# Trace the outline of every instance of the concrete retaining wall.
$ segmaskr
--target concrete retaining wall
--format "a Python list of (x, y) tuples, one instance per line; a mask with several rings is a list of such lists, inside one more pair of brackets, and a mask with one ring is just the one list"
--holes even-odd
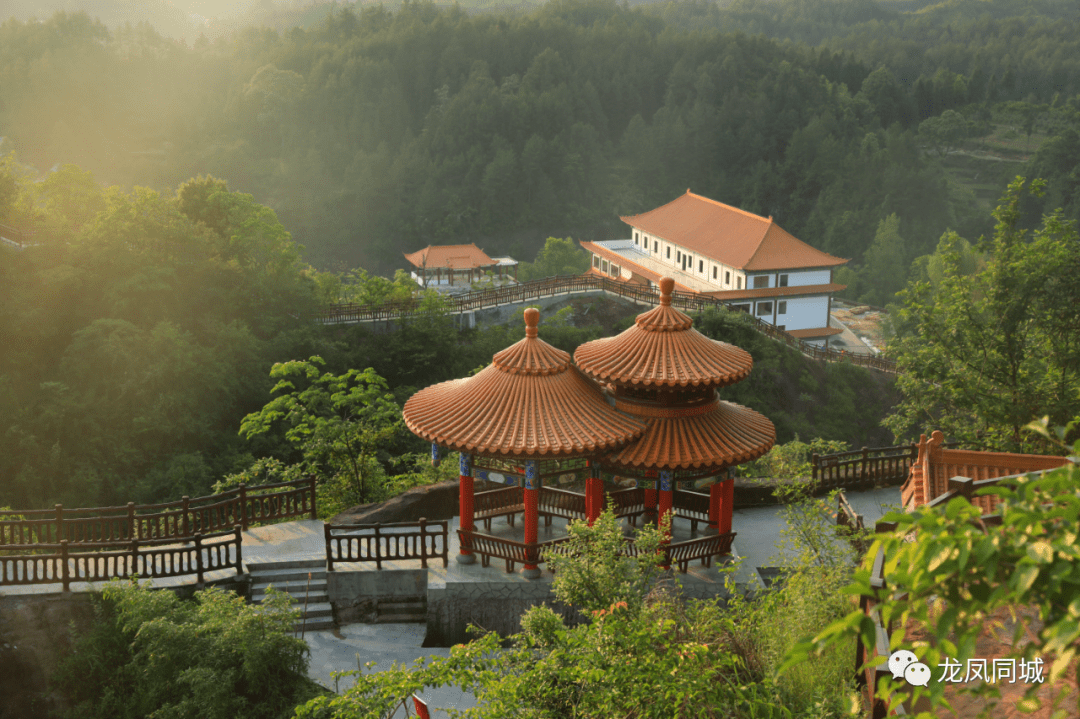
[(378, 601), (389, 599), (422, 599), (429, 595), (428, 584), (428, 569), (410, 570), (346, 571), (327, 572), (327, 592), (334, 611), (335, 622), (344, 624), (375, 621)]

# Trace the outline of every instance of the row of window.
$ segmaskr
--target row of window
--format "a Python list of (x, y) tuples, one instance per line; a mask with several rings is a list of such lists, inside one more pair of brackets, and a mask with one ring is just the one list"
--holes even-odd
[[(757, 315), (762, 317), (767, 316), (771, 316), (773, 312), (773, 302), (769, 301), (770, 302), (761, 302), (757, 303)], [(787, 301), (778, 301), (776, 310), (778, 315), (786, 314), (787, 305)]]
[(597, 255), (593, 254), (593, 267), (609, 275), (614, 278), (618, 278), (621, 273), (621, 267), (613, 263), (609, 263), (607, 259), (602, 259)]
[[(675, 263), (679, 265), (683, 271), (692, 270), (693, 257), (676, 249)], [(753, 289), (769, 288), (769, 275), (758, 275), (753, 278)], [(635, 245), (641, 247), (648, 253), (648, 239), (641, 236), (639, 232), (635, 230), (633, 237)], [(777, 287), (787, 287), (789, 282), (789, 274), (780, 274), (777, 281)], [(731, 273), (728, 269), (724, 271), (724, 286), (731, 286)], [(698, 259), (697, 274), (705, 274), (704, 259)], [(712, 280), (719, 282), (719, 268), (713, 264), (712, 271)], [(671, 260), (672, 246), (666, 246), (665, 258)], [(653, 253), (659, 253), (659, 241), (653, 240)], [(742, 279), (740, 276), (737, 280), (738, 289), (742, 289)]]

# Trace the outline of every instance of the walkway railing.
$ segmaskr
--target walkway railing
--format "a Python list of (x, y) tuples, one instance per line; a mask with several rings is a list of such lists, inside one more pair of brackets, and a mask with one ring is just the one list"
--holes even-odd
[[(237, 524), (232, 530), (208, 534), (197, 533), (180, 546), (172, 539), (143, 540), (133, 539), (128, 542), (89, 542), (73, 543), (66, 539), (56, 543), (40, 543), (26, 546), (24, 554), (0, 553), (0, 585), (62, 584), (63, 592), (69, 592), (71, 582), (98, 582), (135, 575), (142, 579), (195, 575), (201, 585), (207, 571), (235, 568), (238, 575), (242, 573), (242, 528)], [(207, 540), (225, 539), (219, 542)]]
[[(445, 298), (447, 309), (450, 314), (481, 310), (509, 304), (516, 304), (561, 295), (599, 291), (635, 301), (654, 305), (659, 303), (659, 290), (589, 274), (541, 279), (510, 286), (471, 292)], [(376, 321), (389, 321), (417, 315), (423, 312), (421, 299), (413, 299), (376, 305), (342, 304), (333, 305), (317, 315), (317, 320), (324, 324), (345, 324)], [(855, 354), (820, 347), (795, 337), (756, 317), (750, 316), (753, 326), (760, 332), (789, 346), (814, 359), (833, 362), (842, 362), (895, 373), (896, 367), (894, 361), (875, 356)], [(695, 293), (673, 292), (672, 305), (687, 312), (699, 312), (709, 308), (727, 306), (725, 302), (709, 296)]]
[(243, 485), (223, 493), (193, 499), (186, 496), (175, 502), (146, 505), (129, 503), (125, 506), (69, 509), (60, 504), (49, 510), (0, 511), (0, 550), (8, 546), (58, 544), (63, 541), (78, 544), (142, 541), (165, 539), (173, 541), (232, 529), (237, 524), (245, 531), (250, 525), (301, 516), (316, 518), (315, 476), (304, 479), (249, 488)]
[(324, 531), (327, 565), (327, 571), (334, 571), (334, 563), (351, 563), (374, 562), (381, 571), (383, 561), (410, 560), (420, 559), (422, 568), (428, 568), (428, 559), (442, 559), (444, 569), (448, 564), (448, 525), (446, 521), (430, 521), (423, 518), (416, 522), (338, 525), (324, 524)]
[[(811, 457), (811, 474), (816, 486), (823, 490), (842, 489), (867, 489), (877, 485), (902, 483), (907, 479), (912, 465), (918, 457), (918, 443), (905, 445), (871, 448), (821, 455), (814, 453)], [(952, 442), (942, 446), (955, 448), (960, 443)]]

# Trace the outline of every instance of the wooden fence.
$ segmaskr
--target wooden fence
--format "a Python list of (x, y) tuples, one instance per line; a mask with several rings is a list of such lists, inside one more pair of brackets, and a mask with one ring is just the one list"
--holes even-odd
[[(232, 530), (208, 534), (196, 533), (188, 541), (178, 545), (173, 539), (140, 540), (136, 538), (125, 542), (73, 542), (64, 538), (58, 543), (37, 543), (32, 554), (5, 554), (0, 557), (0, 585), (62, 584), (63, 591), (69, 592), (71, 582), (97, 582), (136, 575), (142, 579), (195, 575), (201, 585), (206, 571), (235, 568), (238, 575), (242, 573), (242, 528), (237, 524)], [(224, 539), (218, 543), (211, 540)]]
[[(918, 459), (918, 443), (905, 445), (871, 448), (821, 455), (815, 453), (811, 455), (811, 475), (816, 487), (825, 491), (836, 489), (867, 489), (884, 484), (898, 484), (907, 480), (912, 464)], [(957, 447), (960, 443), (953, 442), (942, 445), (947, 448)]]
[(174, 541), (229, 530), (237, 524), (244, 530), (253, 524), (300, 516), (316, 519), (315, 480), (313, 476), (306, 479), (248, 488), (244, 485), (220, 494), (197, 498), (184, 497), (176, 502), (147, 505), (128, 504), (121, 507), (66, 509), (60, 504), (49, 510), (0, 511), (0, 549), (9, 546), (58, 544), (64, 540), (72, 544), (107, 543), (166, 539)]
[[(510, 286), (470, 292), (446, 298), (446, 308), (450, 314), (455, 314), (538, 300), (559, 295), (601, 291), (640, 303), (659, 304), (659, 290), (589, 274), (541, 279)], [(424, 310), (420, 298), (372, 305), (346, 303), (334, 305), (319, 313), (315, 319), (324, 324), (348, 324), (362, 322), (391, 321), (421, 314)], [(892, 373), (897, 371), (894, 361), (880, 357), (856, 354), (819, 347), (796, 337), (756, 317), (749, 316), (756, 330), (795, 349), (803, 354), (816, 360), (854, 364)], [(697, 293), (673, 292), (672, 305), (687, 312), (697, 312), (728, 305), (724, 301)]]
[(428, 559), (442, 559), (444, 569), (448, 564), (448, 521), (430, 521), (422, 518), (417, 522), (338, 525), (324, 524), (327, 571), (334, 571), (334, 563), (349, 563), (374, 562), (381, 571), (383, 561), (419, 559), (423, 568), (428, 568)]

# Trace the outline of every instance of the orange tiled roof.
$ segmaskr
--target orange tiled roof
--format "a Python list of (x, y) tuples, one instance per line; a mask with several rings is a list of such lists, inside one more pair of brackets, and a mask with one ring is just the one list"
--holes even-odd
[[(1070, 462), (1066, 457), (950, 449), (942, 448), (944, 437), (940, 430), (934, 430), (929, 441), (925, 435), (921, 436), (918, 456), (902, 489), (902, 498), (905, 508), (909, 510), (928, 503), (948, 491), (948, 480), (953, 477), (965, 477), (975, 480), (981, 480), (1058, 468)], [(998, 498), (992, 495), (972, 498), (972, 503), (981, 508), (984, 513), (994, 513)]]
[(660, 280), (660, 306), (638, 316), (634, 325), (617, 336), (591, 341), (580, 346), (574, 354), (575, 361), (585, 374), (600, 381), (628, 386), (675, 387), (724, 386), (746, 379), (754, 363), (748, 352), (726, 343), (711, 340), (692, 328), (692, 318), (671, 306), (672, 279), (665, 277)]
[(831, 294), (846, 289), (846, 285), (829, 283), (827, 284), (809, 285), (754, 289), (732, 290), (723, 290), (711, 292), (700, 293), (724, 301), (773, 297), (785, 297), (805, 295)]
[[(775, 444), (775, 429), (773, 423), (760, 414), (740, 405), (716, 399), (697, 406), (674, 408), (662, 413), (675, 415), (681, 412), (684, 416), (663, 416), (651, 418), (644, 437), (605, 457), (604, 464), (617, 474), (620, 468), (639, 470), (649, 469), (698, 470), (719, 469), (753, 460), (765, 454)], [(630, 411), (628, 403), (618, 402), (618, 407)], [(660, 408), (650, 408), (654, 413)]]
[(457, 270), (491, 266), (499, 263), (491, 258), (473, 243), (465, 245), (430, 246), (413, 253), (403, 255), (411, 264), (418, 268), (425, 267), (430, 270), (438, 268), (448, 268)]
[(507, 455), (538, 458), (585, 456), (615, 449), (644, 433), (644, 424), (611, 408), (596, 385), (571, 364), (570, 355), (537, 338), (538, 310), (530, 308), (525, 311), (526, 338), (495, 355), (492, 364), (473, 377), (441, 383), (419, 391), (406, 402), (403, 412), (406, 426), (418, 436), (451, 449), (485, 455)]
[(633, 227), (739, 269), (748, 270), (774, 270), (844, 265), (847, 261), (816, 249), (796, 238), (775, 224), (771, 218), (764, 218), (734, 207), (694, 194), (687, 190), (686, 194), (654, 210), (620, 219)]

